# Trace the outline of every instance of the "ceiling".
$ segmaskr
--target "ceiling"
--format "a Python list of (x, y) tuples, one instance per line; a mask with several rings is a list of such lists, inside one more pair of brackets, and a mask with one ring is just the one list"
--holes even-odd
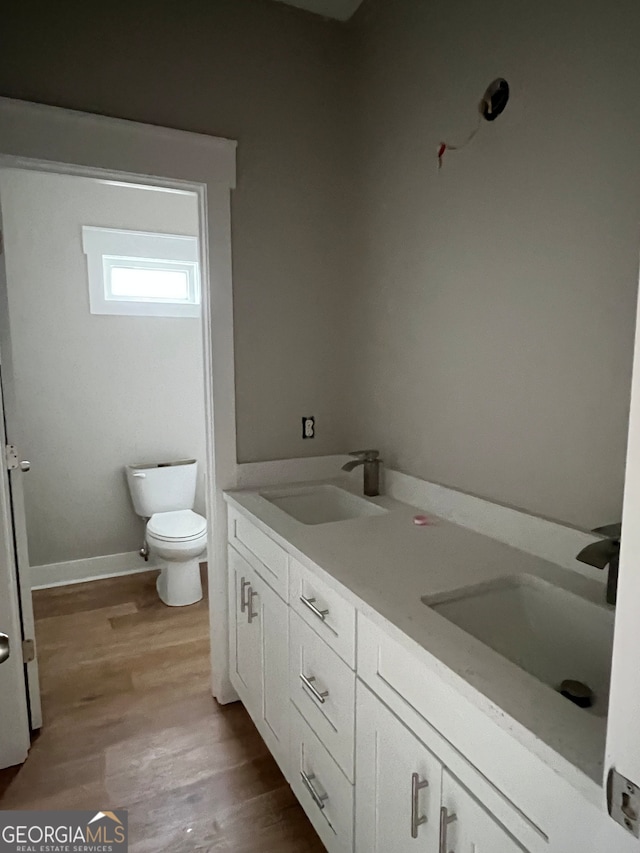
[(354, 13), (360, 5), (363, 0), (277, 0), (280, 2), (324, 16), (343, 21), (348, 20)]

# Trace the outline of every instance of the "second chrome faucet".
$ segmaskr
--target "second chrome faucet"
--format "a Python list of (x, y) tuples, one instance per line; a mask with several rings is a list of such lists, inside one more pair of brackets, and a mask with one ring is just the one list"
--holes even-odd
[(352, 461), (348, 462), (342, 466), (342, 470), (350, 472), (360, 465), (364, 465), (364, 487), (363, 492), (365, 496), (374, 497), (379, 495), (379, 477), (380, 465), (382, 461), (379, 457), (379, 450), (373, 450), (356, 451), (348, 454), (356, 458)]

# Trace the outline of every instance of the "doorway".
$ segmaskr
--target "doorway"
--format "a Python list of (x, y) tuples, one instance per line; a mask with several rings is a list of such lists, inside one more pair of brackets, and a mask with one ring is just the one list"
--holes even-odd
[[(1, 169), (0, 174), (14, 407), (7, 414), (24, 460), (24, 512), (28, 543), (28, 584), (33, 590), (146, 571), (159, 559), (152, 552), (150, 564), (139, 555), (145, 540), (144, 520), (134, 511), (124, 475), (125, 466), (193, 459), (193, 479), (197, 486), (192, 517), (204, 526), (207, 465), (205, 434), (205, 401), (200, 280), (197, 245), (200, 238), (198, 199), (195, 192), (25, 169)], [(31, 672), (31, 727), (40, 727), (36, 686)], [(106, 241), (105, 253), (94, 258), (96, 241)], [(184, 572), (185, 563), (168, 571)], [(108, 290), (108, 300), (97, 301)], [(30, 601), (22, 609), (31, 612)]]
[[(10, 351), (8, 424), (28, 462), (21, 460), (23, 495), (14, 495), (14, 507), (29, 540), (21, 564), (23, 622), (28, 640), (38, 640), (38, 625), (32, 624), (31, 591), (148, 571), (162, 559), (145, 547), (145, 520), (134, 510), (124, 474), (125, 465), (197, 460), (187, 467), (197, 488), (191, 517), (204, 525), (207, 472), (203, 331), (198, 243), (201, 239), (198, 200), (194, 191), (25, 169), (0, 169), (0, 199), (2, 203), (8, 332), (3, 343)], [(28, 669), (31, 729), (42, 725), (37, 664)], [(97, 240), (107, 240), (106, 254), (96, 260), (88, 249)], [(109, 302), (97, 303), (96, 294), (108, 292)], [(72, 652), (62, 641), (61, 656)], [(185, 563), (168, 572), (184, 571)], [(95, 610), (101, 597), (93, 596)]]
[[(201, 233), (200, 258), (202, 278), (202, 321), (207, 471), (209, 475), (206, 491), (208, 530), (209, 631), (215, 653), (211, 656), (211, 693), (223, 703), (235, 698), (228, 679), (225, 542), (226, 528), (222, 491), (237, 484), (235, 426), (231, 259), (230, 192), (235, 184), (235, 142), (1, 98), (0, 103), (0, 168), (23, 169), (190, 191), (197, 196)], [(28, 637), (30, 591), (24, 517), (21, 513), (23, 481), (29, 475), (20, 470), (23, 461), (14, 450), (15, 466), (8, 457), (2, 484), (2, 528), (0, 532), (0, 587), (8, 608), (2, 627), (9, 631), (13, 655), (0, 669), (0, 699), (25, 693), (25, 683), (20, 683), (18, 658), (22, 636)], [(2, 363), (5, 385), (11, 385), (12, 369), (5, 310), (0, 312)], [(10, 416), (16, 409), (11, 388), (5, 388), (4, 411), (9, 429), (5, 442), (17, 443)], [(14, 719), (18, 728), (19, 702), (10, 707), (2, 705), (3, 717)], [(4, 256), (0, 255), (0, 284), (4, 287)], [(31, 675), (37, 667), (37, 659), (26, 664)], [(26, 716), (19, 726), (28, 733)]]

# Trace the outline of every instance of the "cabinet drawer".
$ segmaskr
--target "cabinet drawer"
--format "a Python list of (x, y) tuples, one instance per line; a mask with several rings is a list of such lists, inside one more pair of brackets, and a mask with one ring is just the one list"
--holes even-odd
[(295, 613), (290, 612), (290, 661), (289, 686), (291, 699), (337, 763), (348, 778), (354, 781), (355, 674), (317, 634)]
[(228, 540), (249, 562), (260, 576), (283, 598), (287, 599), (288, 577), (288, 555), (286, 551), (242, 515), (229, 508), (228, 515)]
[(448, 821), (442, 831), (442, 842), (446, 841), (446, 848), (465, 853), (474, 853), (485, 850), (495, 853), (528, 853), (521, 843), (513, 837), (509, 831), (500, 825), (457, 779), (445, 769), (443, 773), (442, 788), (442, 807)]
[(290, 606), (351, 668), (355, 670), (355, 608), (341, 597), (342, 596), (310, 572), (292, 557), (290, 563)]
[(291, 744), (291, 786), (329, 853), (353, 853), (353, 788), (309, 726), (296, 709), (292, 707)]

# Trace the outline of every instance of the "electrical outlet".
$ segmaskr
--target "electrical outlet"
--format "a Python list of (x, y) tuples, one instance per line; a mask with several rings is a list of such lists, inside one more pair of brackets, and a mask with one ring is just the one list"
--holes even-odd
[(311, 439), (315, 437), (315, 416), (302, 416), (302, 439)]

